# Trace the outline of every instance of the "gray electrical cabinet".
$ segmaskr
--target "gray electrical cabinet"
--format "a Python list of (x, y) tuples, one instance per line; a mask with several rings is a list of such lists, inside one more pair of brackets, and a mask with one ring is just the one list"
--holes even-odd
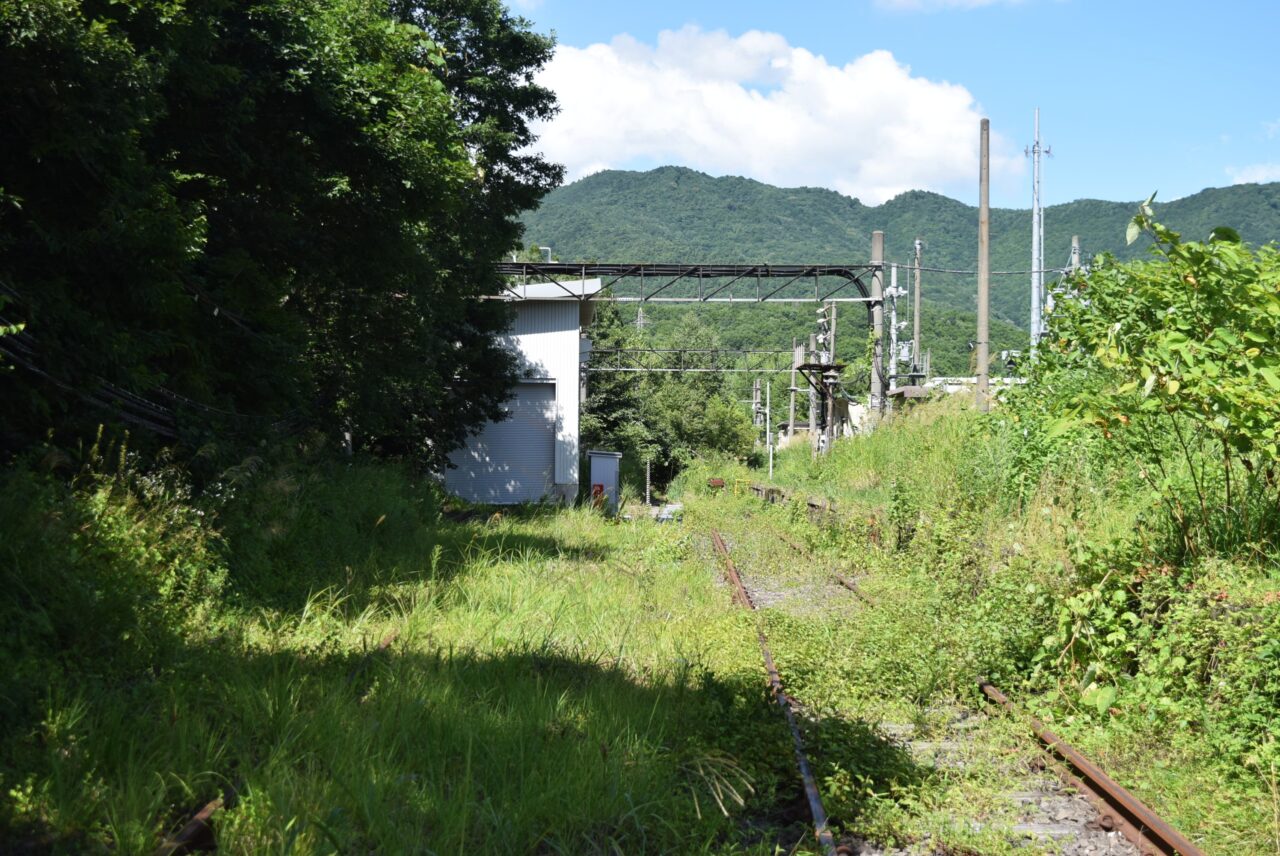
[(620, 471), (621, 453), (596, 450), (589, 450), (587, 454), (589, 467), (590, 500), (593, 506), (600, 507), (611, 515), (616, 515), (618, 511), (620, 492)]

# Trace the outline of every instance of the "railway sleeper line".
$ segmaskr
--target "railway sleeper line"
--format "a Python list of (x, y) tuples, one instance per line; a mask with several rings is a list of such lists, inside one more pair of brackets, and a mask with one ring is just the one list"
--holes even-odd
[[(809, 763), (804, 739), (799, 727), (795, 702), (785, 691), (761, 624), (757, 621), (757, 636), (772, 696), (784, 715), (793, 739), (793, 746), (807, 801), (814, 824), (814, 834), (824, 856), (854, 856), (854, 851), (846, 845), (836, 845), (812, 768)], [(711, 529), (712, 544), (723, 561), (726, 578), (733, 587), (733, 601), (753, 613), (756, 607), (733, 563), (728, 548), (717, 530)]]
[[(1102, 770), (1077, 749), (1047, 728), (1038, 718), (1020, 712), (1006, 695), (985, 678), (978, 678), (976, 684), (984, 696), (1011, 716), (1020, 719), (1039, 743), (1047, 765), (1068, 788), (1082, 796), (1097, 813), (1096, 826), (1108, 833), (1118, 833), (1142, 856), (1205, 856), (1202, 850)], [(720, 534), (712, 529), (712, 541), (726, 564), (726, 575), (735, 587), (734, 600), (750, 608), (755, 608)], [(831, 501), (804, 498), (811, 519), (818, 523), (839, 519)], [(770, 504), (794, 500), (795, 495), (776, 487), (753, 484), (749, 487), (755, 495)], [(832, 570), (832, 577), (870, 607), (875, 605), (852, 581)], [(804, 556), (812, 556), (812, 552), (782, 532), (769, 526), (770, 531), (792, 550)], [(778, 688), (781, 684), (761, 628), (759, 636), (772, 686), (776, 678)], [(799, 756), (804, 741), (795, 726), (794, 713), (788, 714)], [(822, 827), (816, 826), (819, 815), (815, 814), (815, 828), (829, 831), (826, 813), (822, 811)], [(839, 853), (855, 853), (851, 848), (841, 844)], [(869, 540), (879, 543), (874, 527)], [(785, 695), (790, 712), (794, 701)]]

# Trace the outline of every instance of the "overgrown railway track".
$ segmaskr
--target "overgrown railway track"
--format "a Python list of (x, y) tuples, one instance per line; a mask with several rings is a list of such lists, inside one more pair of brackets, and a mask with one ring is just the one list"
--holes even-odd
[(1116, 829), (1145, 856), (1205, 856), (1200, 849), (1127, 790), (1117, 783), (1078, 750), (1051, 731), (1036, 717), (1022, 715), (1004, 694), (988, 681), (980, 680), (979, 687), (986, 696), (1012, 715), (1022, 717), (1050, 757), (1055, 772), (1090, 801), (1099, 812), (1099, 824), (1105, 829)]
[[(1043, 722), (1018, 710), (1005, 694), (986, 679), (978, 679), (977, 684), (985, 697), (1012, 716), (1022, 721), (1039, 742), (1051, 768), (1067, 786), (1084, 796), (1097, 812), (1097, 825), (1104, 830), (1118, 832), (1144, 856), (1204, 856), (1203, 851), (1107, 774), (1080, 751), (1047, 728)], [(761, 628), (759, 638), (773, 692), (787, 715), (810, 802), (820, 843), (831, 838), (828, 820), (816, 788), (795, 716), (795, 702), (783, 692), (781, 681)], [(713, 529), (712, 540), (726, 567), (726, 578), (733, 584), (735, 601), (750, 609), (755, 607), (721, 535)], [(749, 487), (756, 496), (769, 503), (796, 501), (796, 495), (780, 488), (754, 484)], [(816, 514), (828, 521), (837, 517), (831, 501), (806, 497), (802, 499), (812, 519)], [(811, 557), (812, 552), (782, 532), (770, 528), (771, 533), (795, 552)], [(861, 593), (854, 583), (833, 570), (833, 577), (870, 607), (875, 605)], [(836, 847), (833, 841), (825, 853), (853, 853), (845, 846)]]
[[(772, 696), (784, 715), (791, 733), (797, 763), (814, 826), (814, 833), (824, 856), (852, 856), (852, 849), (836, 845), (813, 771), (809, 762), (804, 739), (798, 724), (795, 702), (786, 692), (772, 655), (762, 626), (757, 624), (757, 635)], [(757, 608), (744, 585), (722, 537), (714, 528), (711, 532), (712, 543), (724, 563), (726, 579), (732, 584), (734, 601), (744, 608), (753, 611)]]

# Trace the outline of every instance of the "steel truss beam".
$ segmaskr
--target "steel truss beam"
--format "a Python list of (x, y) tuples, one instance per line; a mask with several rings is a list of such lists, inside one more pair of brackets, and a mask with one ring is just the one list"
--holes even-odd
[[(629, 287), (627, 293), (616, 294), (611, 298), (620, 302), (679, 303), (765, 303), (823, 302), (872, 303), (870, 293), (863, 280), (868, 275), (883, 269), (882, 264), (828, 265), (774, 265), (643, 263), (499, 262), (496, 271), (503, 276), (518, 277), (524, 283), (534, 280), (554, 283), (568, 295), (584, 301), (593, 295), (572, 293), (572, 286), (563, 284), (562, 279), (601, 278), (607, 288), (624, 279), (639, 278), (639, 288)], [(693, 295), (672, 296), (668, 289), (684, 281), (695, 291)], [(824, 292), (819, 281), (832, 278), (840, 280), (840, 284)], [(805, 285), (803, 294), (793, 287), (800, 279), (812, 279), (812, 291)], [(851, 285), (856, 288), (859, 296), (837, 296)], [(653, 289), (648, 289), (649, 277), (662, 283)], [(761, 285), (763, 280), (783, 280), (782, 284)], [(717, 296), (727, 291), (728, 297)]]

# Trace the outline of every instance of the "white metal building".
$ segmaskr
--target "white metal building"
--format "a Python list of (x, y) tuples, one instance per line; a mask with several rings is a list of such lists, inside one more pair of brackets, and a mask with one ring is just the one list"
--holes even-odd
[(454, 466), (444, 472), (445, 488), (455, 496), (478, 503), (509, 504), (546, 500), (573, 501), (579, 488), (579, 413), (583, 392), (580, 367), (589, 354), (590, 342), (581, 332), (591, 321), (592, 301), (578, 299), (596, 294), (600, 289), (599, 279), (572, 282), (515, 286), (511, 295), (517, 315), (504, 343), (518, 354), (522, 378), (514, 390), (513, 398), (504, 405), (510, 417), (500, 422), (488, 423), (449, 459)]

